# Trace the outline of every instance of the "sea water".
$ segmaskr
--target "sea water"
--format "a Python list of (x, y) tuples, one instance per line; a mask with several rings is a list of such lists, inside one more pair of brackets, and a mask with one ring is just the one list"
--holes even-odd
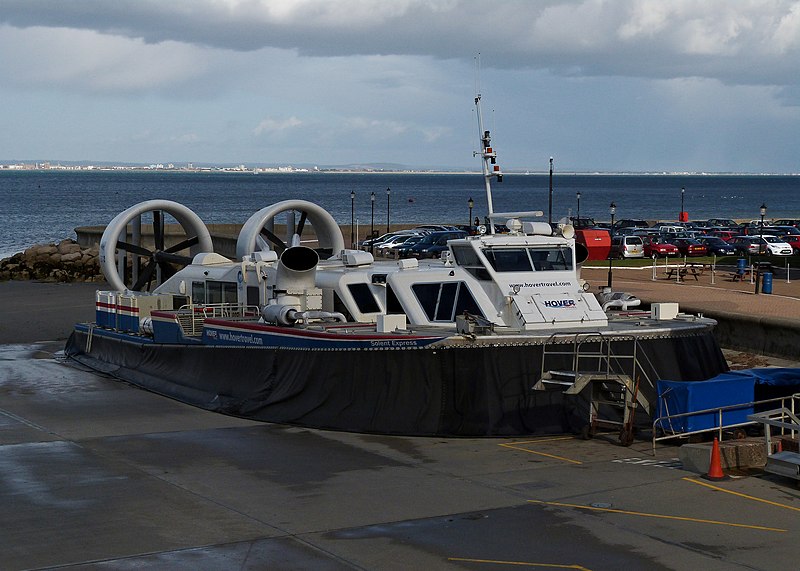
[[(484, 180), (480, 174), (338, 173), (311, 172), (254, 174), (241, 172), (97, 171), (0, 171), (0, 259), (36, 243), (55, 242), (74, 236), (76, 226), (106, 225), (116, 214), (145, 199), (169, 199), (193, 209), (205, 223), (242, 223), (256, 211), (281, 200), (302, 199), (320, 204), (341, 224), (357, 223), (363, 236), (372, 227), (385, 230), (388, 217), (392, 223), (434, 223), (467, 224), (470, 217), (468, 199), (473, 199), (472, 219), (487, 214)], [(609, 205), (616, 204), (616, 219), (677, 220), (683, 192), (683, 207), (692, 221), (716, 217), (759, 220), (759, 206), (767, 204), (767, 218), (800, 218), (800, 176), (764, 175), (592, 175), (554, 174), (552, 186), (552, 220), (578, 215), (610, 221)], [(502, 183), (493, 182), (494, 212), (542, 210), (547, 221), (550, 205), (550, 176), (513, 174), (505, 176)]]

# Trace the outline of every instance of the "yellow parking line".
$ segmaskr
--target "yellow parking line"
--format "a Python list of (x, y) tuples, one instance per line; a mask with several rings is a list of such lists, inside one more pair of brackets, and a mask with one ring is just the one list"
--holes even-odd
[(552, 437), (544, 437), (532, 440), (522, 441), (516, 441), (510, 444), (516, 445), (523, 444), (546, 442), (549, 442), (567, 440), (575, 440), (575, 436), (554, 436)]
[(467, 558), (449, 557), (448, 560), (453, 561), (480, 563), (519, 566), (565, 569), (574, 569), (580, 571), (592, 571), (589, 569), (579, 565), (555, 564), (509, 561), (496, 560), (478, 559)]
[(565, 507), (588, 510), (639, 516), (657, 518), (708, 524), (728, 526), (765, 531), (786, 532), (786, 529), (774, 528), (771, 527), (734, 523), (678, 516), (665, 515), (614, 509), (579, 505), (556, 502), (548, 502), (537, 500), (526, 500), (529, 502), (550, 505), (560, 507)]
[(800, 508), (779, 503), (749, 495), (719, 487), (705, 482), (694, 479), (695, 478), (684, 477), (683, 480), (704, 486), (714, 490), (723, 492), (747, 499), (764, 503), (778, 507), (796, 511), (800, 511)]
[(547, 457), (570, 463), (577, 464), (582, 464), (581, 461), (574, 460), (560, 456), (555, 455), (537, 451), (526, 449), (528, 448), (519, 447), (514, 444), (502, 443), (500, 446), (533, 454)]

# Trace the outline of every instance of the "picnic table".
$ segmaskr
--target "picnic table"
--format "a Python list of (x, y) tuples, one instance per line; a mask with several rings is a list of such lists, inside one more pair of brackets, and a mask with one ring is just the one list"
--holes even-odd
[(750, 266), (746, 266), (740, 270), (737, 270), (732, 274), (731, 281), (744, 281), (745, 278), (751, 278), (751, 273), (760, 274), (767, 272), (775, 273), (777, 269), (772, 263), (767, 261), (768, 262), (756, 262)]
[(706, 268), (710, 268), (710, 264), (694, 263), (688, 263), (678, 266), (669, 267), (666, 272), (666, 279), (671, 279), (677, 275), (678, 278), (682, 280), (688, 275), (693, 276), (697, 282), (702, 274), (703, 274)]

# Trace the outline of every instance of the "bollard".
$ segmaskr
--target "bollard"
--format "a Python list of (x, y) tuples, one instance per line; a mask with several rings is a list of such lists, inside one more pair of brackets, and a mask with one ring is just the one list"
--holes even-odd
[(772, 294), (773, 276), (772, 272), (764, 272), (762, 275), (762, 293), (767, 294)]

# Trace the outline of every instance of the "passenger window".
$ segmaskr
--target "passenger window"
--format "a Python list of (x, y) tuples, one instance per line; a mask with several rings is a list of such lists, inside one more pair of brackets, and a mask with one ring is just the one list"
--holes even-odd
[(376, 313), (381, 311), (379, 306), (368, 284), (364, 283), (354, 283), (352, 284), (348, 284), (348, 289), (353, 297), (358, 308), (361, 313)]
[(484, 317), (482, 312), (467, 286), (464, 282), (447, 282), (439, 284), (416, 284), (411, 287), (429, 320), (439, 322), (451, 322), (455, 320), (455, 316), (467, 311), (472, 314)]
[(247, 305), (256, 306), (260, 305), (260, 292), (258, 286), (248, 286), (246, 290)]
[(206, 303), (206, 295), (205, 286), (204, 282), (192, 281), (192, 292), (191, 296), (193, 304), (202, 304)]

